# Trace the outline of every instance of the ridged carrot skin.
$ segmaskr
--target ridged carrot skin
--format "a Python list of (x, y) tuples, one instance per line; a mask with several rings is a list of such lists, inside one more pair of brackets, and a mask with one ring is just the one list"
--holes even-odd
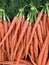
[(28, 53), (27, 53), (29, 49), (30, 44), (34, 35), (34, 33), (37, 27), (39, 22), (40, 22), (42, 15), (41, 11), (38, 15), (38, 16), (34, 25), (31, 35), (30, 39), (26, 47), (26, 58), (27, 56)]

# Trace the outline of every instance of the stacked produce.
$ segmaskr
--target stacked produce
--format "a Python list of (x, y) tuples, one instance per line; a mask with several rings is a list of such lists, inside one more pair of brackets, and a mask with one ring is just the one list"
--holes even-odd
[[(19, 9), (19, 11), (17, 15), (17, 17), (16, 15), (10, 23), (10, 21), (4, 10), (0, 10), (1, 11), (0, 16), (1, 16), (0, 19), (0, 64), (5, 65), (49, 65), (49, 5), (47, 2), (40, 12), (37, 10), (35, 6), (33, 6), (30, 4), (29, 8), (28, 5), (24, 6), (24, 8)], [(28, 6), (29, 10), (26, 14), (26, 11), (25, 11)]]

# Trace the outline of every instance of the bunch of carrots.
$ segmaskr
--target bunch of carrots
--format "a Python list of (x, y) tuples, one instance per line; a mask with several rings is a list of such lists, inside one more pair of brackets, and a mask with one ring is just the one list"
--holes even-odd
[[(3, 17), (0, 18), (0, 64), (3, 65), (49, 65), (49, 14), (48, 10), (49, 12), (48, 5), (47, 3), (44, 8), (43, 8), (41, 12), (37, 12), (39, 11), (33, 6), (31, 6), (31, 9), (29, 13), (27, 14), (27, 18), (23, 18), (26, 16), (24, 16), (25, 12), (24, 14), (24, 9), (22, 9), (20, 10), (19, 11), (18, 15), (13, 18), (12, 22), (10, 22), (8, 17), (4, 15), (6, 14), (5, 13), (3, 10), (2, 13), (3, 15), (4, 13)], [(27, 6), (23, 7), (25, 8)]]

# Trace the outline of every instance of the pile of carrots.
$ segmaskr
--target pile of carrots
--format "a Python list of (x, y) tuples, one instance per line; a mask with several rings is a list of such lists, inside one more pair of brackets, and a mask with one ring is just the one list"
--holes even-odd
[(38, 14), (36, 20), (37, 21), (35, 21), (30, 24), (30, 20), (26, 19), (21, 16), (17, 17), (19, 16), (15, 16), (12, 21), (13, 22), (9, 22), (8, 20), (1, 18), (0, 19), (0, 64), (3, 65), (49, 65), (49, 17), (46, 12), (42, 13), (44, 12), (38, 12)]

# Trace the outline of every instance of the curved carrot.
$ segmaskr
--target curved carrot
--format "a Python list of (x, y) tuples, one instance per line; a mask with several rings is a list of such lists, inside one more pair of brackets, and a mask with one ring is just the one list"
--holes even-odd
[(16, 15), (14, 18), (8, 31), (4, 38), (0, 44), (0, 47), (2, 45), (11, 32), (17, 20), (17, 19)]
[(38, 16), (34, 25), (31, 35), (30, 39), (26, 47), (26, 56), (27, 56), (29, 48), (29, 46), (31, 42), (34, 35), (34, 33), (37, 27), (39, 22), (40, 22), (42, 15), (41, 11), (38, 15)]
[(43, 42), (41, 30), (40, 24), (38, 24), (37, 29), (37, 35), (40, 42), (40, 46), (42, 47)]
[(29, 22), (26, 20), (24, 24), (20, 35), (17, 43), (15, 47), (14, 56), (15, 58), (15, 55), (19, 46), (20, 43), (27, 29)]
[(47, 46), (49, 37), (49, 31), (48, 33), (43, 45), (38, 58), (37, 63), (39, 65), (41, 65), (42, 60), (44, 52)]
[(37, 61), (38, 55), (38, 40), (36, 31), (35, 30), (34, 37), (34, 42), (33, 46), (34, 44), (34, 49), (35, 61)]
[(42, 62), (42, 65), (45, 65), (48, 57), (48, 46), (47, 44), (46, 50), (45, 50)]

